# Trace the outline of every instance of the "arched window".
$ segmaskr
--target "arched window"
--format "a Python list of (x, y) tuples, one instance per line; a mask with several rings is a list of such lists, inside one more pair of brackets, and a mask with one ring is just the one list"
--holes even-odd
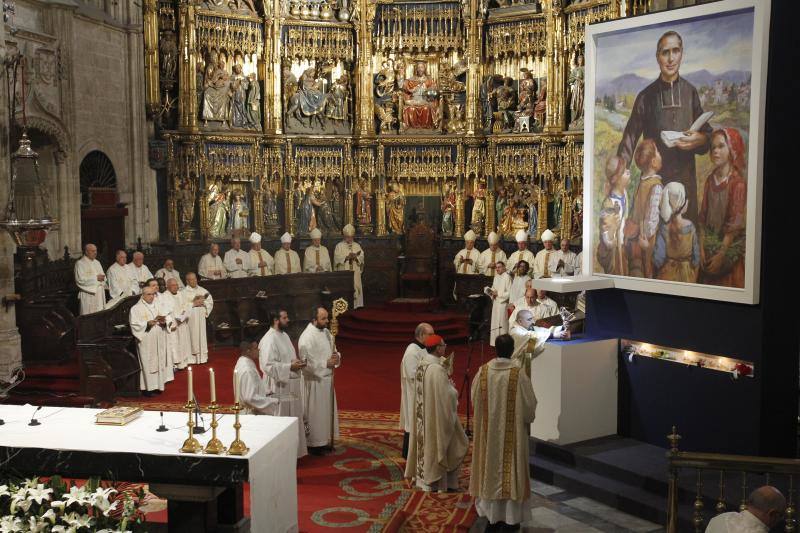
[(80, 165), (79, 176), (80, 174), (81, 206), (84, 207), (91, 205), (91, 196), (89, 190), (91, 188), (99, 188), (117, 190), (116, 174), (112, 163), (108, 157), (101, 151), (92, 151), (85, 156)]

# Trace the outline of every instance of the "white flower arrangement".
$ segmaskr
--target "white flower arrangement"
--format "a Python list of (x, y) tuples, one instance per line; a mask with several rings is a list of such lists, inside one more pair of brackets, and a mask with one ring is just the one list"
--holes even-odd
[(67, 486), (60, 477), (56, 476), (42, 482), (37, 478), (0, 484), (0, 533), (82, 533), (86, 532), (113, 533), (132, 533), (144, 531), (144, 515), (139, 508), (143, 495), (142, 491), (118, 490), (112, 485), (91, 479), (81, 486), (74, 484)]

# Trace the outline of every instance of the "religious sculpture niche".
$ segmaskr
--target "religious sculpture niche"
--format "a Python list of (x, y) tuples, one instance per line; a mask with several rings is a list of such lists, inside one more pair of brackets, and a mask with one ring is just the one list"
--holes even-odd
[[(298, 78), (294, 74), (289, 63), (284, 61), (283, 70), (284, 121), (287, 133), (336, 134), (349, 134), (352, 130), (352, 109), (351, 82), (349, 73), (342, 69), (342, 65), (330, 60), (307, 67)], [(337, 70), (341, 73), (336, 75)]]
[(541, 12), (541, 0), (487, 0), (485, 6), (489, 9), (495, 9), (516, 6), (526, 6), (530, 8), (525, 12), (532, 12), (536, 13)]
[(453, 236), (454, 232), (455, 222), (456, 196), (456, 183), (451, 180), (444, 183), (441, 205), (442, 217), (441, 230), (443, 236)]
[(537, 231), (539, 187), (510, 180), (510, 182), (498, 190), (495, 208), (498, 214), (498, 226), (497, 231), (506, 237), (513, 238), (519, 229), (525, 231), (533, 241), (538, 237)]
[(259, 14), (258, 5), (262, 3), (257, 0), (201, 0), (200, 5), (204, 8), (216, 11), (222, 11), (237, 14), (241, 14), (258, 16)]
[(404, 218), (406, 199), (401, 186), (397, 181), (392, 181), (389, 185), (389, 189), (386, 196), (387, 226), (388, 230), (393, 234), (401, 236), (404, 232), (404, 226), (405, 218)]
[(313, 229), (319, 229), (324, 235), (337, 234), (341, 232), (342, 226), (342, 197), (341, 184), (338, 177), (326, 182), (306, 180), (301, 184), (295, 186), (295, 198), (300, 196), (295, 215), (297, 235), (308, 235)]
[(178, 51), (175, 31), (162, 31), (159, 37), (159, 51), (160, 83), (167, 89), (171, 89), (177, 80), (177, 57)]
[(476, 180), (473, 196), (473, 205), (471, 215), (471, 220), (470, 227), (476, 234), (480, 235), (484, 233), (486, 218), (486, 179), (482, 177)]
[(579, 194), (574, 197), (571, 216), (572, 216), (572, 220), (570, 240), (580, 242), (583, 236), (583, 205), (582, 194)]
[(373, 233), (373, 217), (372, 213), (373, 207), (373, 196), (370, 190), (370, 184), (368, 178), (361, 178), (358, 184), (358, 188), (355, 194), (355, 208), (356, 222), (359, 233), (368, 235)]
[[(541, 101), (537, 97), (538, 84), (531, 71), (526, 68), (520, 68), (520, 79), (516, 81), (510, 77), (496, 74), (487, 77), (481, 87), (484, 133), (526, 133), (541, 132), (544, 124), (545, 90), (540, 95)], [(543, 113), (537, 117), (537, 111), (540, 107)]]
[(235, 189), (230, 193), (229, 218), (227, 226), (227, 233), (234, 237), (242, 237), (248, 235), (250, 226), (249, 221), (250, 210), (249, 203), (245, 194), (239, 189)]
[(279, 177), (275, 175), (275, 179), (271, 181), (265, 178), (261, 181), (263, 210), (264, 226), (265, 235), (269, 237), (277, 237), (280, 229), (278, 207), (278, 195), (276, 191), (279, 183)]
[(568, 127), (569, 130), (583, 130), (584, 126), (584, 80), (585, 76), (584, 63), (584, 57), (579, 51), (575, 57), (573, 69), (570, 72), (568, 81), (569, 87), (569, 105), (570, 121)]
[(309, 1), (297, 0), (284, 0), (280, 3), (283, 16), (288, 18), (308, 20), (321, 20), (328, 21), (336, 19), (343, 22), (349, 21), (354, 15), (355, 4), (351, 7), (349, 0), (313, 0)]
[[(202, 85), (202, 93), (198, 95), (202, 128), (208, 130), (225, 130), (229, 129), (254, 131), (261, 130), (261, 87), (254, 72), (245, 75), (245, 61), (243, 55), (236, 53), (229, 72), (227, 52), (212, 50), (204, 55), (203, 68), (198, 62), (198, 93)], [(248, 62), (249, 66), (253, 67), (253, 62)]]
[(195, 231), (193, 227), (196, 199), (196, 193), (193, 180), (183, 178), (176, 194), (176, 201), (178, 213), (178, 231), (180, 240), (192, 240), (195, 236)]
[(224, 238), (227, 233), (229, 219), (230, 209), (228, 194), (223, 188), (221, 181), (217, 181), (210, 185), (207, 196), (208, 200), (208, 233), (211, 238)]

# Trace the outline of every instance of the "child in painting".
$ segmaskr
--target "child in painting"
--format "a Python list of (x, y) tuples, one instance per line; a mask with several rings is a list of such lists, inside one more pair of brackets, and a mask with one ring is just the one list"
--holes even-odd
[(699, 282), (704, 284), (743, 288), (745, 271), (744, 258), (745, 254), (747, 187), (744, 176), (745, 168), (745, 147), (744, 142), (738, 130), (729, 127), (715, 130), (712, 134), (711, 141), (710, 158), (714, 168), (706, 180), (699, 217), (701, 266)]
[(662, 158), (654, 141), (650, 138), (641, 140), (634, 153), (634, 161), (641, 171), (641, 177), (635, 194), (630, 216), (625, 226), (625, 249), (628, 260), (628, 276), (654, 278), (654, 271), (652, 262), (653, 254), (653, 247), (659, 223), (659, 208), (663, 189), (662, 180), (658, 173), (662, 166)]
[(627, 189), (630, 179), (630, 173), (627, 169), (624, 160), (617, 156), (611, 156), (607, 162), (605, 171), (606, 175), (606, 196), (603, 202), (600, 217), (600, 237), (597, 250), (597, 259), (606, 274), (627, 275), (627, 263), (625, 259), (623, 248), (623, 235), (625, 222), (628, 212), (628, 202)]
[(700, 262), (699, 242), (694, 224), (689, 220), (684, 218), (689, 202), (686, 196), (685, 186), (678, 182), (671, 182), (664, 187), (660, 203), (660, 213), (661, 223), (656, 237), (652, 260), (657, 273), (657, 278), (662, 280), (695, 283), (697, 279)]

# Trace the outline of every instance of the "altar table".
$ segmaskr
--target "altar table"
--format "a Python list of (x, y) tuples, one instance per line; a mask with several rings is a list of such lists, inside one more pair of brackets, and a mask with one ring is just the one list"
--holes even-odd
[[(0, 405), (0, 416), (6, 424), (0, 426), (0, 471), (28, 477), (59, 475), (76, 478), (98, 477), (114, 481), (148, 482), (168, 492), (190, 494), (181, 500), (193, 501), (192, 490), (196, 489), (194, 498), (204, 490), (215, 496), (225, 488), (240, 487), (245, 481), (250, 484), (251, 531), (255, 533), (298, 531), (297, 503), (296, 452), (298, 444), (297, 418), (247, 415), (241, 416), (241, 437), (250, 449), (246, 456), (187, 454), (177, 452), (188, 435), (186, 412), (164, 412), (164, 422), (169, 431), (155, 432), (161, 421), (158, 412), (148, 411), (125, 426), (104, 426), (93, 423), (98, 409), (44, 407), (35, 414), (41, 425), (28, 426), (36, 406)], [(219, 417), (218, 436), (227, 447), (234, 440), (233, 415)], [(195, 437), (204, 445), (211, 439), (210, 430)], [(206, 428), (210, 422), (210, 414), (204, 414)], [(170, 531), (183, 531), (170, 523)]]

